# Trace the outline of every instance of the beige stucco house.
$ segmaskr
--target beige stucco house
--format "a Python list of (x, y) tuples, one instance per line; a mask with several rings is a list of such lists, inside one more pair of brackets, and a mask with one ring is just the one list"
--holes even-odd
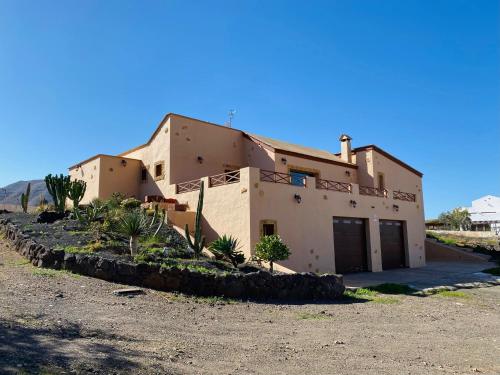
[(276, 267), (284, 271), (349, 273), (359, 271), (374, 271), (402, 267), (417, 267), (425, 265), (425, 235), (422, 184), (422, 174), (408, 165), (374, 145), (351, 148), (351, 138), (345, 134), (340, 137), (340, 153), (336, 154), (329, 152), (287, 143), (235, 129), (175, 114), (167, 114), (146, 143), (116, 156), (99, 154), (69, 168), (70, 177), (86, 181), (88, 185), (83, 204), (97, 197), (106, 198), (116, 191), (144, 200), (146, 196), (158, 196), (175, 199), (182, 204), (187, 204), (189, 211), (168, 211), (168, 221), (180, 228), (192, 221), (201, 180), (205, 182), (205, 193), (203, 213), (203, 231), (209, 242), (223, 234), (233, 235), (239, 239), (242, 252), (249, 258), (261, 235), (278, 233), (291, 249), (291, 257)]

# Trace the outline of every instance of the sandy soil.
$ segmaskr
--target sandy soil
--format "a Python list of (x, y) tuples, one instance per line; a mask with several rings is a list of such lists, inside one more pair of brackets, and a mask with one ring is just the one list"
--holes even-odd
[(500, 287), (468, 290), (454, 297), (439, 295), (427, 297), (403, 296), (381, 296), (372, 301), (362, 300), (346, 300), (333, 304), (279, 305), (202, 299), (146, 290), (146, 294), (132, 298), (115, 296), (111, 292), (124, 286), (99, 280), (51, 270), (42, 270), (32, 267), (5, 242), (0, 240), (0, 374), (43, 374), (75, 373), (92, 374), (399, 374), (500, 374)]

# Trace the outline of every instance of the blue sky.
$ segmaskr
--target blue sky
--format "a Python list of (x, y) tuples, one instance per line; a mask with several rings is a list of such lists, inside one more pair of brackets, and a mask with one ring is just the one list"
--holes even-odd
[(44, 1), (0, 0), (0, 186), (22, 179), (40, 178), (50, 172), (65, 172), (68, 166), (97, 153), (117, 153), (145, 142), (165, 113), (174, 112), (218, 123), (226, 122), (228, 109), (235, 108), (234, 127), (276, 138), (337, 152), (339, 133), (351, 134), (355, 146), (374, 143), (423, 172), (426, 216), (431, 218), (446, 209), (469, 204), (471, 200), (486, 194), (500, 195), (500, 1), (379, 1), (371, 0), (317, 1)]

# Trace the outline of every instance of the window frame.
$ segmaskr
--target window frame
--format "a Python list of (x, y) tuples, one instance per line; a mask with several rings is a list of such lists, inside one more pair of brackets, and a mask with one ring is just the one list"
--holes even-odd
[(261, 239), (264, 235), (264, 226), (267, 225), (273, 225), (274, 229), (274, 235), (277, 235), (278, 233), (277, 221), (275, 220), (270, 219), (266, 219), (264, 220), (260, 220), (259, 224), (260, 234)]
[[(154, 163), (154, 180), (156, 181), (164, 179), (165, 175), (165, 162), (163, 161), (159, 161)], [(160, 166), (161, 166), (161, 174), (158, 175), (157, 172), (157, 167)]]

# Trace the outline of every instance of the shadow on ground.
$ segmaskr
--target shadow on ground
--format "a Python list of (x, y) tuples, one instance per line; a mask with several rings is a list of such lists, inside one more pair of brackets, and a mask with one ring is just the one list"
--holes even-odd
[[(35, 327), (41, 317), (23, 318), (16, 320), (10, 320), (0, 319), (0, 374), (42, 374), (57, 373), (62, 370), (73, 370), (77, 373), (87, 372), (101, 374), (123, 373), (128, 372), (134, 373), (138, 366), (134, 359), (139, 354), (129, 350), (125, 353), (114, 345), (113, 341), (126, 339), (100, 331), (92, 331), (84, 330), (77, 324), (71, 323), (49, 327)], [(24, 326), (28, 319), (34, 326)]]

